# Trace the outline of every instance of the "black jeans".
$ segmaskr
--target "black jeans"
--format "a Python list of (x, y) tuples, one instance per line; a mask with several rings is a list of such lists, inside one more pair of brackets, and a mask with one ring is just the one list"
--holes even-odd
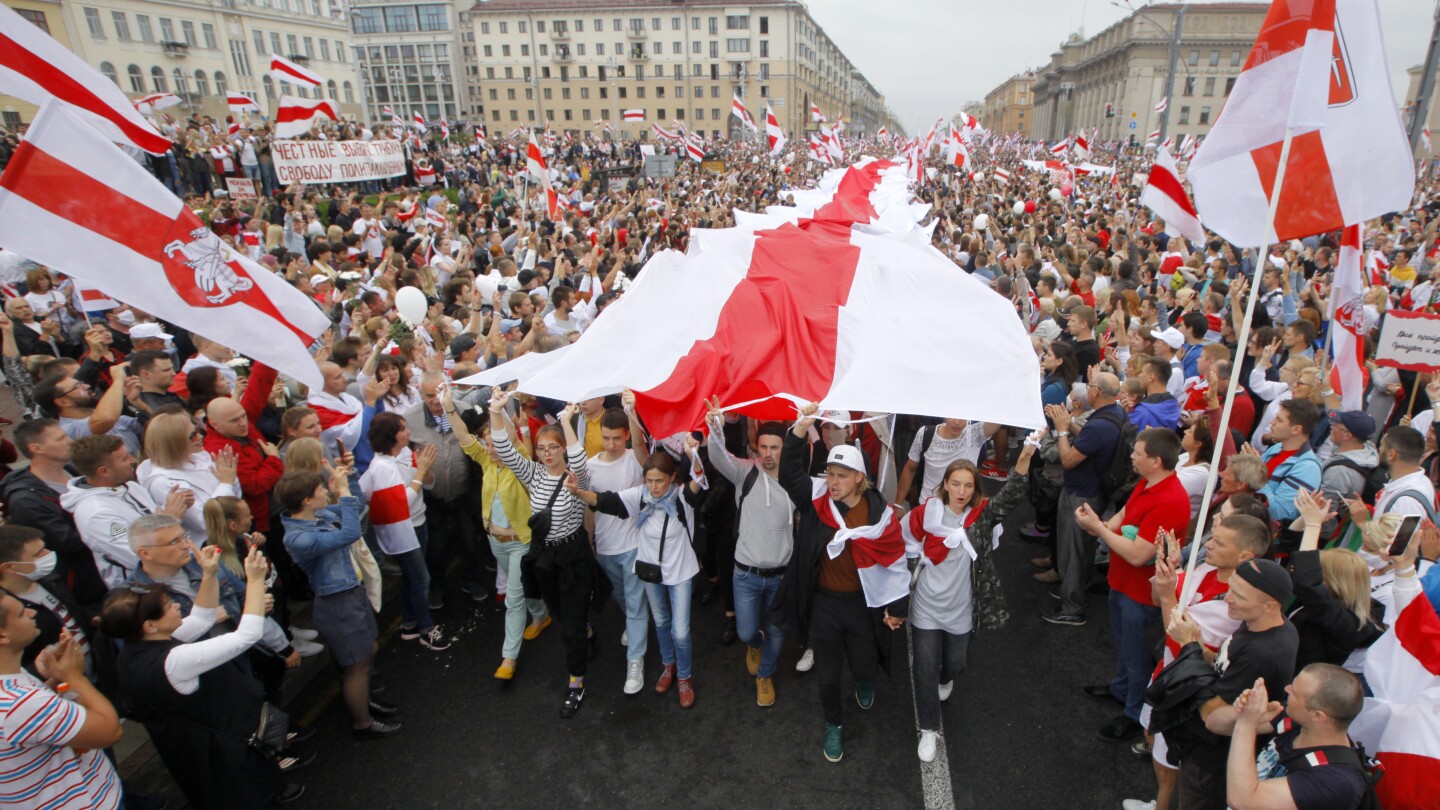
[(477, 531), (471, 505), (477, 502), (463, 496), (447, 501), (426, 495), (426, 513), (430, 536), (429, 545), (426, 552), (426, 563), (431, 575), (432, 590), (444, 591), (450, 559), (459, 552), (461, 581), (468, 589), (484, 585), (483, 571), (484, 559), (489, 553), (488, 540), (482, 532)]
[(566, 668), (571, 677), (582, 677), (586, 674), (589, 657), (588, 623), (596, 565), (592, 558), (587, 534), (581, 529), (561, 544), (553, 546), (532, 547), (522, 562), (522, 578), (527, 595), (537, 593), (544, 601), (551, 616), (560, 623), (562, 639), (566, 649)]
[(851, 674), (857, 684), (873, 685), (880, 673), (873, 618), (861, 590), (851, 594), (834, 594), (817, 589), (813, 600), (809, 631), (809, 644), (814, 653), (814, 663), (820, 699), (827, 724), (841, 725), (843, 721), (841, 685), (841, 673), (844, 663), (848, 660)]

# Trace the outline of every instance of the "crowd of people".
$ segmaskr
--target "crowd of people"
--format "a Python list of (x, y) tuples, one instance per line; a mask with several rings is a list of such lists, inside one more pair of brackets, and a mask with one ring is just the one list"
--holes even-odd
[[(1046, 147), (1016, 138), (982, 135), (963, 169), (935, 160), (916, 198), (931, 205), (934, 247), (1011, 303), (1035, 350), (1047, 428), (1034, 432), (947, 415), (892, 414), (883, 424), (806, 404), (789, 423), (753, 421), (716, 400), (694, 433), (652, 437), (629, 392), (568, 404), (467, 382), (480, 371), (577, 341), (663, 249), (685, 250), (690, 229), (734, 226), (734, 212), (778, 204), (827, 170), (797, 146), (775, 159), (749, 141), (707, 143), (720, 174), (682, 158), (673, 177), (643, 180), (639, 144), (544, 133), (551, 181), (568, 203), (554, 219), (525, 194), (525, 143), (498, 135), (459, 143), (408, 136), (407, 176), (352, 186), (279, 186), (269, 163), (268, 133), (196, 117), (163, 123), (176, 151), (149, 164), (226, 243), (285, 279), (332, 319), (313, 351), (324, 385), (317, 390), (124, 303), (89, 313), (62, 273), (1, 250), (3, 375), (25, 418), (11, 427), (0, 531), (0, 804), (34, 807), (158, 807), (124, 789), (108, 754), (126, 717), (143, 725), (181, 790), (194, 807), (257, 807), (299, 799), (309, 730), (288, 725), (280, 708), (283, 680), (310, 655), (334, 659), (355, 738), (376, 741), (404, 732), (397, 707), (371, 688), (379, 614), (397, 599), (401, 641), (438, 653), (458, 642), (441, 623), (453, 571), (467, 600), (504, 600), (504, 637), (493, 678), (512, 681), (527, 643), (558, 634), (565, 651), (559, 717), (583, 711), (601, 609), (612, 600), (623, 617), (624, 694), (673, 692), (681, 710), (696, 707), (707, 674), (693, 668), (690, 609), (696, 597), (724, 603), (723, 644), (741, 643), (759, 708), (776, 704), (779, 658), (788, 641), (820, 691), (819, 754), (843, 760), (847, 701), (869, 710), (894, 647), (911, 639), (920, 761), (935, 760), (944, 704), (964, 671), (974, 632), (1012, 632), (1029, 620), (1083, 627), (1103, 591), (1118, 652), (1113, 681), (1075, 687), (1115, 711), (1098, 736), (1154, 764), (1155, 796), (1125, 801), (1125, 808), (1369, 808), (1375, 768), (1345, 733), (1367, 694), (1365, 654), (1413, 599), (1440, 600), (1440, 530), (1435, 529), (1440, 381), (1371, 364), (1364, 407), (1343, 409), (1325, 349), (1340, 235), (1319, 235), (1257, 255), (1221, 241), (1187, 244), (1136, 203), (1146, 149), (1096, 143), (1093, 160), (1114, 172), (1027, 168)], [(1366, 253), (1379, 282), (1365, 295), (1364, 328), (1373, 333), (1389, 308), (1429, 309), (1439, 221), (1428, 204), (1371, 223)], [(1036, 546), (1034, 581), (1056, 598), (1039, 618), (1008, 611), (993, 552), (1003, 540)], [(430, 304), (419, 324), (398, 317), (397, 293), (416, 287)], [(851, 156), (894, 154), (892, 138), (843, 137)], [(903, 582), (873, 576), (876, 552), (909, 559)], [(224, 177), (260, 180), (257, 199), (229, 199)], [(328, 138), (395, 137), (384, 128), (335, 125)], [(659, 646), (660, 673), (645, 670), (651, 633)]]

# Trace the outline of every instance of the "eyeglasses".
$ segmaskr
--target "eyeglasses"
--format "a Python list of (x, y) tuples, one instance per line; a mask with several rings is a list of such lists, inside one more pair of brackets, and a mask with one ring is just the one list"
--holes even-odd
[(56, 397), (63, 397), (68, 395), (83, 387), (86, 387), (86, 384), (81, 382), (77, 382), (71, 387), (63, 392), (56, 390)]
[(171, 541), (164, 543), (152, 544), (141, 546), (141, 548), (167, 548), (179, 546), (190, 542), (191, 540), (188, 534), (183, 533)]

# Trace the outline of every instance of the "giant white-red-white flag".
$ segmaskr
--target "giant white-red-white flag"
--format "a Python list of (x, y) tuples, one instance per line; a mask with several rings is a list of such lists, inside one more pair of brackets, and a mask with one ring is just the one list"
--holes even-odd
[(1361, 225), (1347, 226), (1343, 233), (1340, 252), (1330, 296), (1328, 318), (1332, 324), (1338, 324), (1340, 328), (1334, 330), (1332, 341), (1335, 360), (1332, 372), (1332, 387), (1341, 397), (1343, 410), (1359, 410), (1364, 407), (1363, 398), (1368, 382), (1365, 345), (1366, 334), (1363, 296), (1367, 289), (1362, 269), (1363, 230)]
[(753, 118), (741, 100), (737, 95), (732, 98), (732, 114), (741, 121), (744, 126), (753, 132), (758, 131), (757, 126)]
[(1384, 766), (1384, 777), (1375, 784), (1375, 792), (1382, 808), (1412, 808), (1433, 807), (1440, 792), (1440, 618), (1424, 591), (1416, 593), (1403, 605), (1402, 588), (1419, 590), (1419, 582), (1404, 583), (1397, 579), (1394, 592), (1399, 610), (1390, 629), (1366, 651), (1365, 675), (1375, 697), (1366, 699), (1364, 708), (1348, 729), (1351, 736)]
[(277, 80), (302, 87), (318, 87), (323, 84), (323, 77), (279, 55), (272, 55), (272, 60), (270, 71)]
[[(1008, 300), (989, 293), (983, 282), (954, 270), (953, 262), (932, 247), (908, 193), (904, 167), (884, 161), (872, 161), (826, 173), (817, 188), (792, 191), (795, 207), (775, 206), (762, 213), (736, 212), (736, 228), (694, 231), (687, 252), (662, 251), (651, 258), (639, 280), (558, 359), (520, 381), (520, 390), (569, 402), (628, 388), (636, 392), (639, 412), (655, 435), (670, 435), (702, 424), (710, 395), (758, 419), (794, 418), (796, 399), (838, 409), (946, 415), (1036, 427), (1043, 424), (1039, 394), (1040, 371), (1027, 334)], [(886, 349), (898, 340), (921, 349), (900, 365)], [(980, 338), (987, 342), (985, 353), (956, 353), (944, 347)], [(653, 318), (683, 304), (687, 318)]]
[(1193, 245), (1204, 244), (1204, 232), (1197, 213), (1182, 184), (1174, 158), (1166, 149), (1156, 150), (1154, 163), (1140, 198), (1141, 204), (1149, 208), (1165, 221), (1166, 232), (1183, 236)]
[(77, 283), (116, 295), (133, 306), (241, 352), (318, 389), (323, 381), (307, 348), (331, 323), (308, 298), (281, 279), (223, 244), (215, 233), (144, 167), (113, 146), (104, 135), (55, 101), (42, 107), (0, 179), (0, 244), (76, 279)]
[(787, 140), (775, 115), (767, 102), (766, 109), (766, 132), (770, 156), (776, 156), (783, 150)]
[(38, 106), (53, 98), (67, 105), (92, 126), (96, 127), (114, 142), (128, 144), (152, 154), (163, 154), (171, 147), (170, 140), (159, 134), (132, 104), (118, 86), (32, 23), (4, 4), (0, 4), (0, 94), (10, 95)]
[[(1376, 0), (1293, 0), (1272, 4), (1245, 66), (1215, 124), (1188, 168), (1187, 176), (1208, 227), (1238, 246), (1252, 247), (1333, 230), (1408, 207), (1415, 187), (1412, 157), (1393, 96)], [(1287, 129), (1293, 134), (1273, 229), (1268, 227), (1271, 198)]]
[(294, 138), (308, 133), (315, 122), (327, 119), (333, 121), (338, 121), (338, 116), (333, 103), (326, 99), (311, 100), (282, 95), (277, 110), (275, 121), (275, 135), (280, 138)]

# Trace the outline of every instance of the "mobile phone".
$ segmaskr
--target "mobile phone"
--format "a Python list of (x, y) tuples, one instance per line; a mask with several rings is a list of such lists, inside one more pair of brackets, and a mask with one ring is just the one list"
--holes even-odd
[(1403, 519), (1387, 553), (1388, 556), (1394, 557), (1404, 555), (1421, 521), (1421, 516), (1415, 515), (1407, 515)]
[(335, 443), (337, 452), (337, 458), (343, 459), (346, 453), (346, 449), (342, 440), (337, 439)]

